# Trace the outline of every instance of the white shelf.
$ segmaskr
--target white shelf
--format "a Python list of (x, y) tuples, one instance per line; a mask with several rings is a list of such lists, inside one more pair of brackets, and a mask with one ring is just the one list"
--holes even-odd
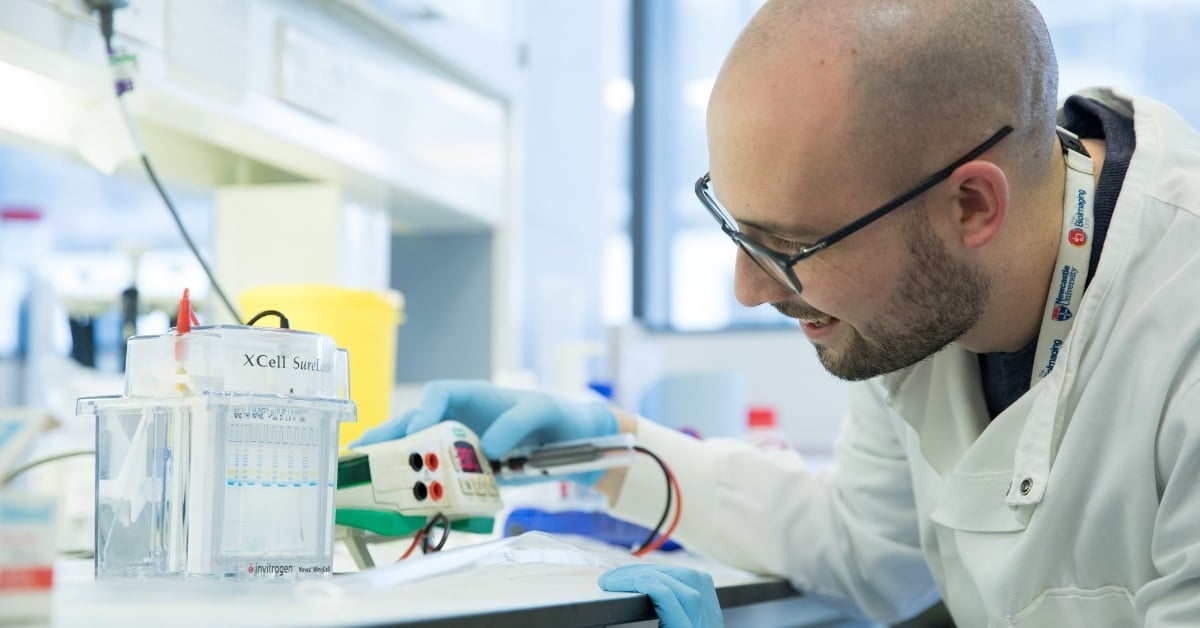
[[(243, 4), (244, 74), (230, 77), (227, 90), (209, 78), (181, 71), (172, 62), (180, 53), (172, 48), (170, 23), (165, 30), (165, 50), (135, 39), (123, 40), (139, 57), (135, 91), (126, 98), (138, 123), (152, 123), (159, 131), (158, 146), (175, 141), (195, 154), (209, 148), (209, 161), (253, 160), (299, 179), (340, 183), (353, 194), (390, 210), (398, 230), (493, 228), (502, 220), (507, 197), (508, 157), (507, 101), (463, 87), (415, 65), (405, 66), (381, 49), (377, 58), (337, 44), (336, 75), (304, 77), (317, 95), (323, 89), (342, 97), (323, 118), (280, 100), (278, 79), (289, 56), (304, 56), (307, 42), (348, 36), (313, 4), (261, 2)], [(30, 81), (23, 93), (9, 93), (8, 99), (25, 99), (20, 117), (0, 105), (0, 129), (33, 141), (73, 151), (72, 129), (86, 113), (112, 97), (100, 39), (94, 21), (55, 4), (72, 0), (5, 0), (0, 7), (0, 73), (20, 73)], [(446, 128), (460, 133), (443, 144), (433, 132)], [(237, 166), (226, 163), (210, 167), (214, 173), (239, 173)], [(209, 183), (255, 183), (243, 178)], [(156, 33), (152, 25), (141, 24), (141, 32)], [(330, 91), (329, 76), (341, 80)], [(229, 67), (225, 66), (214, 65), (214, 75)], [(163, 38), (143, 37), (158, 44)], [(37, 115), (50, 117), (37, 124)]]

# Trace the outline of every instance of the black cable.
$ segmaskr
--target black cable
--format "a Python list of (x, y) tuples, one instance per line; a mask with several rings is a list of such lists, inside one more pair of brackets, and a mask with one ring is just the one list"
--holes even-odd
[[(152, 183), (168, 209), (185, 242), (203, 269), (213, 289), (218, 295), (236, 322), (240, 323), (242, 319), (216, 280), (214, 275), (187, 231), (171, 199), (159, 180), (144, 150), (136, 138), (136, 133), (126, 112), (125, 117), (126, 123), (130, 126), (129, 130), (135, 137), (140, 159)], [(87, 0), (88, 6), (99, 13), (98, 22), (110, 61), (117, 56), (112, 44), (114, 32), (113, 19), (115, 10), (127, 6), (129, 0)], [(132, 82), (118, 80), (116, 86), (117, 97), (123, 107), (123, 94), (132, 89)]]
[(290, 324), (288, 318), (278, 310), (264, 310), (252, 317), (246, 324), (248, 326), (253, 326), (258, 321), (264, 317), (269, 316), (275, 316), (279, 318), (280, 322), (280, 328), (285, 329), (290, 329)]
[[(451, 526), (449, 520), (444, 514), (439, 512), (433, 517), (429, 521), (422, 530), (422, 552), (426, 554), (434, 552), (440, 551), (446, 542), (450, 533)], [(432, 529), (440, 521), (443, 528), (443, 532), (436, 546), (431, 546), (429, 539), (429, 534)]]
[(649, 456), (659, 465), (663, 472), (666, 483), (666, 501), (664, 510), (660, 519), (656, 525), (650, 532), (646, 539), (638, 547), (638, 549), (646, 547), (655, 540), (662, 530), (669, 515), (673, 496), (672, 485), (668, 468), (663, 460), (651, 451), (639, 445), (635, 445), (634, 450)]
[(240, 324), (242, 319), (236, 309), (220, 287), (215, 277), (187, 231), (172, 201), (160, 182), (147, 156), (143, 152), (139, 156), (151, 181), (166, 205), (185, 242), (196, 258), (208, 278), (213, 289), (218, 295), (235, 321)]
[(114, 33), (114, 11), (115, 7), (108, 6), (97, 9), (98, 13), (98, 21), (103, 38), (105, 42), (106, 51), (109, 55), (113, 54), (112, 40)]

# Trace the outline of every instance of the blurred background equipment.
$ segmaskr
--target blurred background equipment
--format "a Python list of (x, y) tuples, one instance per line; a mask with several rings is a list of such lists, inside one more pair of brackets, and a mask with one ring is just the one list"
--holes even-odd
[(22, 405), (37, 394), (38, 384), (28, 367), (53, 343), (48, 309), (52, 307), (44, 277), (44, 266), (52, 246), (52, 233), (41, 210), (35, 207), (10, 206), (0, 208), (0, 407)]

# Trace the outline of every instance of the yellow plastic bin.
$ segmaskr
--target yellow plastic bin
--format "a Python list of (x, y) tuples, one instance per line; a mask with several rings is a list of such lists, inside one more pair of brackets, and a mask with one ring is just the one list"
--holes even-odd
[[(403, 295), (395, 290), (381, 291), (358, 290), (329, 285), (297, 285), (260, 286), (246, 290), (240, 296), (241, 313), (247, 320), (263, 310), (278, 310), (288, 318), (292, 328), (324, 334), (333, 338), (339, 347), (348, 350), (350, 373), (350, 396), (357, 406), (357, 421), (341, 425), (339, 444), (343, 449), (365, 431), (384, 422), (389, 418), (391, 398), (394, 383), (398, 325), (403, 322)], [(256, 325), (271, 324), (275, 319), (267, 318)]]

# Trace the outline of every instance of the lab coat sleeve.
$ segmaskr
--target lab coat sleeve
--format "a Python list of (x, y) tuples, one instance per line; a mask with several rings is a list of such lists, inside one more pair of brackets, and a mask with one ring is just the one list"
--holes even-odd
[[(810, 472), (795, 452), (763, 452), (743, 442), (725, 439), (696, 440), (645, 420), (639, 424), (638, 443), (666, 459), (681, 485), (683, 511), (674, 537), (691, 550), (748, 571), (785, 577), (799, 590), (851, 601), (866, 615), (879, 621), (894, 621), (915, 615), (939, 598), (921, 550), (910, 474), (902, 445), (883, 403), (883, 392), (873, 383), (852, 385), (850, 409), (835, 447), (838, 472), (819, 475)], [(662, 514), (666, 483), (655, 463), (641, 459), (631, 467), (613, 509), (614, 515), (652, 527)]]
[(1200, 475), (1200, 380), (1171, 400), (1159, 429), (1156, 459), (1160, 497), (1151, 546), (1151, 558), (1156, 571), (1161, 575), (1147, 583), (1135, 593), (1134, 604), (1148, 627), (1200, 626), (1200, 496), (1196, 482)]

